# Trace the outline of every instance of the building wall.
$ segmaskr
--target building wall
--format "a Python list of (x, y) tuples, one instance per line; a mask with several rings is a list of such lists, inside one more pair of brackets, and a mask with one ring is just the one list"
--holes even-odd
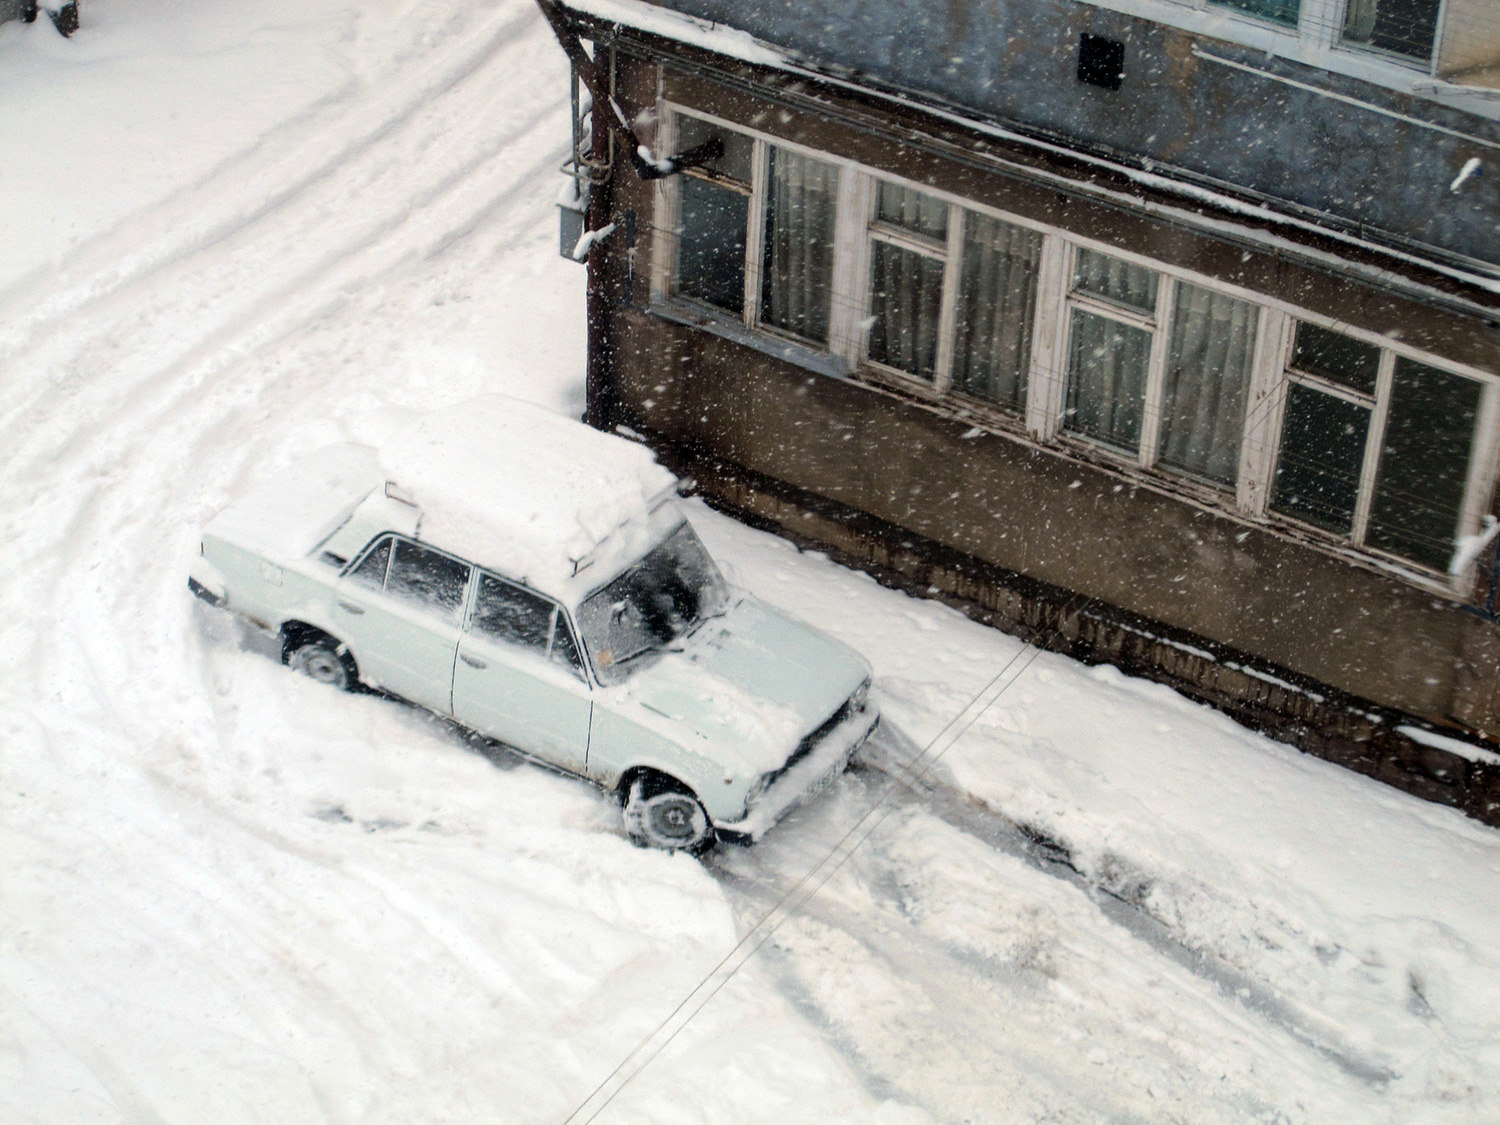
[[(1500, 138), (1500, 123), (1457, 108), (1074, 0), (816, 0), (795, 4), (757, 0), (654, 0), (660, 4), (701, 18), (723, 21), (829, 69), (937, 97), (971, 112), (1102, 152), (1122, 154), (1326, 214), (1363, 229), (1500, 266), (1500, 176), (1468, 181), (1456, 194), (1449, 187), (1471, 157), (1492, 164)], [(1085, 31), (1125, 43), (1125, 78), (1119, 91), (1080, 83), (1076, 77), (1078, 40)], [(1240, 65), (1214, 62), (1205, 53)]]
[(619, 393), (628, 421), (707, 457), (748, 468), (875, 516), (985, 562), (1085, 594), (1207, 639), (1216, 640), (1360, 697), (1431, 718), (1446, 718), (1458, 684), (1454, 675), (1467, 620), (1457, 607), (1404, 583), (1155, 492), (1112, 473), (996, 433), (967, 436), (972, 426), (846, 381), (817, 375), (729, 340), (635, 311), (620, 317)]
[[(860, 510), (975, 559), (1070, 590), (1246, 653), (1359, 698), (1432, 719), (1500, 731), (1500, 712), (1492, 690), (1500, 649), (1488, 639), (1494, 627), (1463, 612), (1455, 601), (1381, 570), (1182, 498), (1117, 466), (1094, 464), (1030, 441), (1022, 433), (984, 432), (937, 406), (812, 370), (736, 339), (635, 308), (614, 313), (614, 388), (625, 420), (669, 442)], [(667, 98), (880, 168), (889, 168), (1015, 212), (1063, 225), (1384, 332), (1398, 332), (1451, 358), (1500, 370), (1500, 337), (1483, 324), (1262, 254), (1256, 255), (1147, 218), (1080, 202), (1018, 180), (980, 172), (810, 114), (799, 114), (705, 80), (667, 72), (659, 88)], [(650, 223), (661, 187), (618, 176), (613, 210), (641, 215), (635, 261), (643, 265), (656, 251)], [(659, 89), (656, 66), (626, 61), (620, 75), (626, 95), (649, 103)], [(644, 301), (645, 280), (636, 279), (637, 306)]]
[[(705, 78), (667, 69), (659, 89), (664, 98), (826, 153), (850, 159), (1027, 218), (1130, 251), (1147, 254), (1164, 264), (1201, 273), (1260, 294), (1320, 312), (1338, 321), (1394, 338), (1460, 363), (1500, 372), (1500, 312), (1479, 319), (1404, 301), (1380, 286), (1353, 280), (1333, 267), (1318, 269), (1291, 263), (1287, 255), (1253, 251), (1227, 238), (1215, 239), (1145, 214), (1130, 204), (1113, 205), (1042, 187), (1019, 176), (998, 175), (990, 168), (948, 160), (893, 137), (855, 129), (836, 118), (765, 101)], [(636, 94), (649, 104), (657, 100), (654, 73), (635, 74)], [(637, 191), (634, 197), (642, 216), (654, 213), (655, 201)], [(979, 150), (985, 147), (981, 139), (962, 138), (958, 145)], [(1344, 251), (1344, 247), (1331, 242), (1326, 249)]]

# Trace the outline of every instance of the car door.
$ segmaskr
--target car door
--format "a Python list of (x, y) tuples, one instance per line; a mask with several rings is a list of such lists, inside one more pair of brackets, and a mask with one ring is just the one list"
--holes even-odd
[(454, 675), (453, 704), (455, 718), (471, 728), (570, 771), (584, 773), (586, 765), (593, 697), (568, 620), (557, 604), (520, 585), (481, 571), (468, 624), (460, 639)]
[(418, 543), (393, 535), (377, 542), (338, 584), (333, 613), (337, 628), (356, 658), (362, 680), (444, 715), (451, 714), (453, 669), (471, 568), (468, 564)]

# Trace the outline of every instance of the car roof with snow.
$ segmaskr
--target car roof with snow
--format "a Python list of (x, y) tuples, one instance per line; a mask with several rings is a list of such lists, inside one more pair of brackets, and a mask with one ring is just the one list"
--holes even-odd
[(526, 583), (571, 605), (652, 548), (685, 517), (675, 501), (677, 478), (658, 463), (648, 448), (523, 401), (496, 394), (419, 416), (374, 449), (354, 444), (329, 448), (307, 457), (218, 516), (205, 531), (288, 560), (322, 547), (342, 554), (358, 552), (379, 531), (394, 530)]

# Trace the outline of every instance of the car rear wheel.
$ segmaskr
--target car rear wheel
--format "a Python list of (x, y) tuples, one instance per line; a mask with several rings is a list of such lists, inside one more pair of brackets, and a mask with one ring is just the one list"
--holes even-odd
[(288, 666), (318, 682), (344, 690), (350, 690), (358, 680), (352, 659), (333, 638), (323, 635), (310, 637), (286, 646), (282, 659)]
[(632, 842), (640, 846), (700, 853), (711, 847), (715, 839), (714, 829), (701, 802), (686, 786), (664, 775), (650, 774), (636, 778), (631, 782), (625, 798), (623, 817), (625, 829)]

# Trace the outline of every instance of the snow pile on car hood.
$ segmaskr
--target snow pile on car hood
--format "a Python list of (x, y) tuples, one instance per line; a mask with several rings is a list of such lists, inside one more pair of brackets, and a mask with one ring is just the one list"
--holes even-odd
[(396, 495), (405, 492), (421, 511), (418, 538), (482, 564), (491, 566), (561, 597), (594, 587), (646, 551), (680, 515), (668, 501), (675, 495), (676, 477), (656, 462), (651, 450), (526, 402), (501, 395), (486, 395), (422, 416), (383, 444), (378, 456)]

